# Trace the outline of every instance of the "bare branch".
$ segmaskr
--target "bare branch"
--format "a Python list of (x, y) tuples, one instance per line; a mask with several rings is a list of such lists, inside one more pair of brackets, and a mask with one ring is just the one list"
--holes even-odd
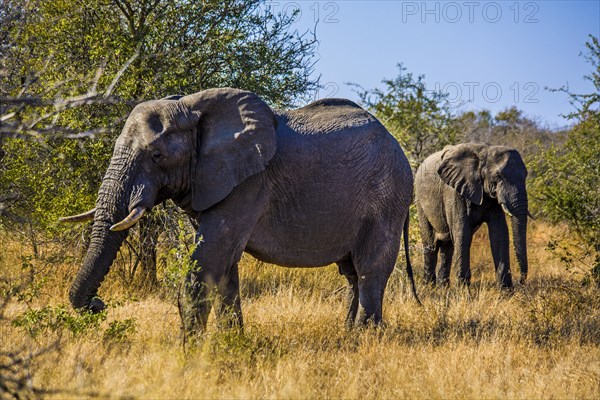
[(139, 56), (140, 52), (141, 44), (138, 44), (136, 51), (132, 57), (130, 57), (119, 71), (107, 89), (104, 94), (105, 99), (111, 96), (112, 92), (124, 73), (134, 60)]

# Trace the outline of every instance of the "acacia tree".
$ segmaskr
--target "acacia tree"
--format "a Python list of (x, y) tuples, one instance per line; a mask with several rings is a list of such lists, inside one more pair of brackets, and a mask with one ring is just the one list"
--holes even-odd
[(402, 64), (398, 64), (399, 73), (395, 79), (383, 79), (384, 89), (378, 89), (366, 90), (356, 85), (356, 92), (364, 105), (379, 119), (399, 142), (415, 168), (430, 154), (441, 149), (446, 145), (456, 143), (458, 139), (458, 132), (452, 122), (452, 116), (450, 104), (447, 100), (448, 95), (438, 91), (431, 91), (426, 88), (424, 75), (420, 75), (415, 78), (412, 73), (408, 73)]
[[(0, 48), (2, 63), (5, 67), (0, 75), (0, 95), (3, 101), (0, 132), (6, 156), (0, 168), (0, 191), (19, 198), (17, 212), (46, 230), (55, 228), (56, 217), (90, 208), (109, 158), (113, 142), (131, 108), (140, 101), (175, 94), (187, 94), (211, 87), (231, 86), (252, 90), (274, 106), (286, 106), (305, 100), (318, 86), (318, 79), (312, 78), (316, 38), (310, 32), (300, 33), (292, 29), (293, 15), (275, 14), (259, 0), (207, 0), (201, 2), (190, 0), (89, 0), (84, 2), (73, 0), (5, 0), (0, 18), (19, 22), (3, 25), (0, 32), (9, 44)], [(160, 229), (143, 223), (139, 229), (150, 233), (137, 236), (151, 241), (139, 241), (131, 247), (149, 267), (152, 281), (154, 273), (156, 237)], [(77, 143), (64, 138), (81, 138)]]

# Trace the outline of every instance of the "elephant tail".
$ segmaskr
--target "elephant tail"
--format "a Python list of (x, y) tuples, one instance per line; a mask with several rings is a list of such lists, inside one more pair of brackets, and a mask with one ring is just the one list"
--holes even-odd
[(409, 221), (410, 217), (407, 214), (404, 224), (403, 232), (404, 240), (404, 244), (406, 260), (406, 266), (407, 274), (409, 278), (413, 295), (417, 303), (421, 306), (423, 306), (417, 294), (414, 278), (412, 266), (410, 261), (409, 248)]

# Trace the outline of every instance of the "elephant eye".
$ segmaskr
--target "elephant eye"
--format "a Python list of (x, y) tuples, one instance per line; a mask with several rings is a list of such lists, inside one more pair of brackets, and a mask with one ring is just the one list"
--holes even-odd
[(151, 155), (152, 160), (154, 163), (158, 163), (162, 155), (160, 151), (158, 150), (154, 150)]

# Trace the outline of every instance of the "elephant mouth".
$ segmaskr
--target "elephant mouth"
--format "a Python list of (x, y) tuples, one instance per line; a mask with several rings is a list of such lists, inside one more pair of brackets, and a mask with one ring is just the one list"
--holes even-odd
[(161, 193), (156, 190), (153, 185), (144, 184), (140, 184), (134, 186), (130, 194), (129, 209), (129, 214), (122, 220), (110, 226), (110, 231), (121, 231), (129, 229), (139, 222), (144, 215), (148, 212), (151, 211)]
[[(502, 209), (506, 215), (512, 218), (515, 217), (514, 213), (510, 211), (506, 204), (502, 203), (500, 204), (502, 208)], [(528, 209), (526, 212), (526, 216), (533, 220), (537, 219), (531, 214), (531, 213)], [(521, 215), (517, 215), (518, 218)]]

